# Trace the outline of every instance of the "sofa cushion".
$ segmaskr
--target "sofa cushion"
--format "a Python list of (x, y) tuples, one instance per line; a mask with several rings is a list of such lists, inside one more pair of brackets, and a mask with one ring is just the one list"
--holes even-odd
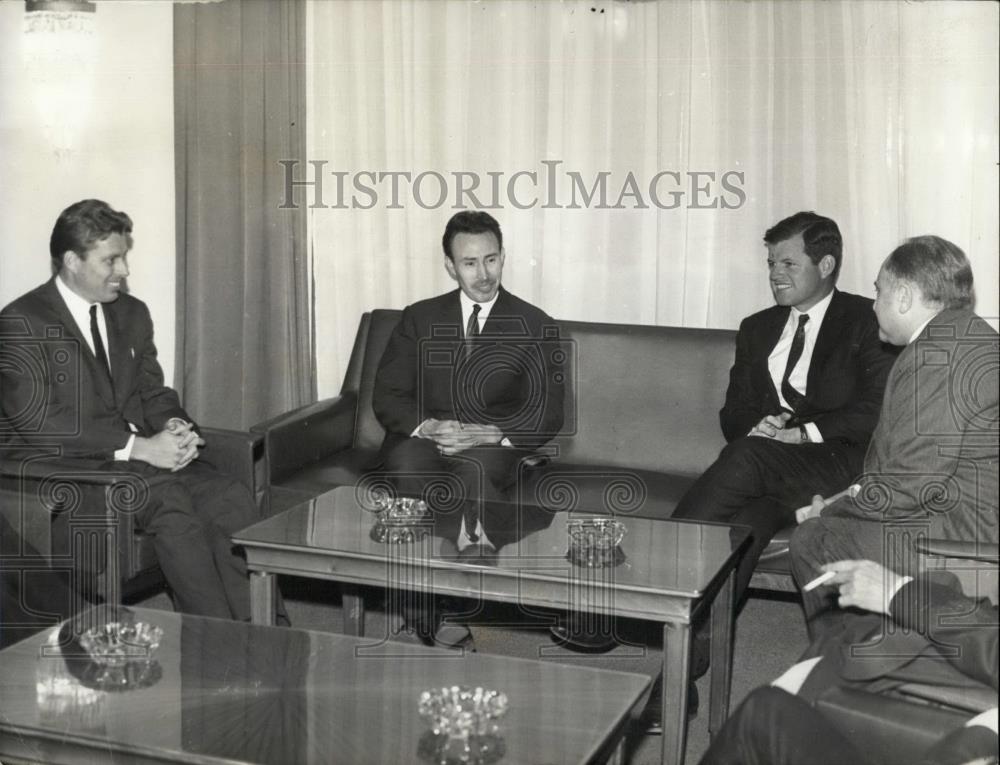
[(341, 451), (332, 456), (306, 466), (291, 477), (280, 483), (280, 488), (287, 491), (292, 490), (300, 492), (307, 498), (324, 493), (338, 486), (351, 485), (358, 483), (366, 467), (372, 463), (378, 453), (376, 449), (355, 449)]
[(645, 470), (661, 473), (698, 476), (715, 460), (725, 443), (718, 420), (733, 354), (734, 335), (731, 331), (575, 322), (563, 322), (562, 327), (569, 340), (571, 362), (564, 433), (553, 441), (564, 462)]

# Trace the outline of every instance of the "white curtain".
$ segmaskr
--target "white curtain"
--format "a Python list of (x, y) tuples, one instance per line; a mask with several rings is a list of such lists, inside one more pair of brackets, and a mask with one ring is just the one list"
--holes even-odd
[[(296, 188), (298, 203), (309, 204), (316, 304), (319, 395), (337, 393), (361, 312), (378, 307), (398, 307), (452, 288), (441, 262), (440, 234), (456, 207), (458, 187), (478, 179), (477, 198), (503, 225), (507, 255), (506, 287), (560, 319), (735, 328), (742, 317), (770, 304), (761, 238), (767, 226), (800, 209), (813, 209), (838, 221), (846, 238), (841, 288), (868, 295), (881, 260), (906, 236), (935, 232), (961, 245), (972, 258), (983, 315), (997, 316), (998, 7), (993, 3), (648, 1), (644, 2), (466, 0), (319, 0), (308, 7), (308, 157), (294, 167), (294, 180), (312, 180), (322, 171), (322, 195), (315, 186)], [(603, 177), (608, 198), (585, 203), (572, 173), (587, 192)]]

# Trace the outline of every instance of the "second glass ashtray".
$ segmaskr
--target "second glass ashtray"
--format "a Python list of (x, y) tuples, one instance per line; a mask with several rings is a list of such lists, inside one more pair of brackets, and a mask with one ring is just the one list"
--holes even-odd
[(406, 526), (418, 523), (428, 518), (430, 514), (426, 502), (415, 498), (403, 497), (396, 498), (385, 495), (375, 498), (374, 503), (374, 510), (379, 523), (389, 526)]
[(142, 621), (132, 622), (121, 622), (115, 621), (87, 629), (79, 638), (79, 642), (92, 661), (101, 666), (121, 666), (131, 662), (151, 661), (163, 635), (162, 628)]
[(418, 709), (420, 715), (429, 722), (434, 733), (452, 738), (467, 738), (471, 736), (495, 735), (499, 729), (498, 719), (507, 713), (508, 699), (505, 693), (481, 687), (451, 686), (424, 691), (419, 698)]
[(566, 557), (576, 565), (589, 568), (598, 568), (620, 565), (625, 559), (625, 555), (619, 546), (627, 531), (625, 524), (613, 518), (588, 518), (586, 519), (572, 519), (567, 522), (567, 530), (569, 538), (569, 548)]

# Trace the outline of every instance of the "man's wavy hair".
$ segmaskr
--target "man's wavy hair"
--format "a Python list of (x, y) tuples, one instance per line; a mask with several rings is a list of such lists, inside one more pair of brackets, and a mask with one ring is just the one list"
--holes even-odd
[(49, 245), (53, 268), (57, 273), (62, 267), (64, 254), (68, 251), (72, 251), (82, 258), (86, 258), (88, 250), (92, 248), (96, 242), (103, 240), (114, 234), (119, 234), (125, 237), (128, 247), (132, 247), (132, 220), (126, 213), (115, 210), (102, 200), (88, 199), (77, 202), (63, 210), (53, 228)]
[(938, 236), (926, 235), (908, 239), (893, 251), (886, 260), (883, 267), (891, 279), (908, 281), (919, 288), (925, 301), (939, 304), (945, 309), (969, 309), (975, 302), (972, 268), (964, 252), (956, 245)]
[(442, 240), (442, 244), (445, 256), (453, 260), (451, 249), (453, 239), (460, 233), (476, 234), (491, 233), (496, 237), (499, 250), (503, 249), (503, 238), (499, 223), (488, 213), (480, 211), (471, 211), (467, 210), (456, 213), (448, 222)]
[(780, 221), (769, 229), (764, 236), (764, 242), (769, 245), (774, 245), (802, 234), (804, 250), (814, 264), (818, 264), (823, 257), (830, 255), (835, 259), (835, 267), (831, 277), (836, 281), (841, 267), (843, 244), (841, 233), (835, 221), (811, 211), (802, 211)]

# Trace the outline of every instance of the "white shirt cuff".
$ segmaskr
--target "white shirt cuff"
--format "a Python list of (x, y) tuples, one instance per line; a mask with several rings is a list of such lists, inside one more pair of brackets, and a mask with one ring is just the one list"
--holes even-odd
[(998, 734), (998, 708), (994, 707), (981, 713), (967, 722), (964, 727), (982, 726), (992, 730), (994, 734)]
[(501, 446), (513, 448), (514, 446), (512, 442), (507, 437), (503, 437), (499, 442)]
[(114, 452), (114, 459), (118, 461), (126, 461), (130, 460), (136, 436), (135, 436), (134, 432), (129, 438), (125, 446), (119, 449)]
[(810, 422), (803, 425), (811, 443), (823, 443), (824, 440), (818, 428), (815, 424)]
[(820, 656), (800, 662), (792, 666), (783, 674), (771, 682), (771, 686), (776, 687), (794, 695), (798, 693), (811, 671), (823, 658)]

